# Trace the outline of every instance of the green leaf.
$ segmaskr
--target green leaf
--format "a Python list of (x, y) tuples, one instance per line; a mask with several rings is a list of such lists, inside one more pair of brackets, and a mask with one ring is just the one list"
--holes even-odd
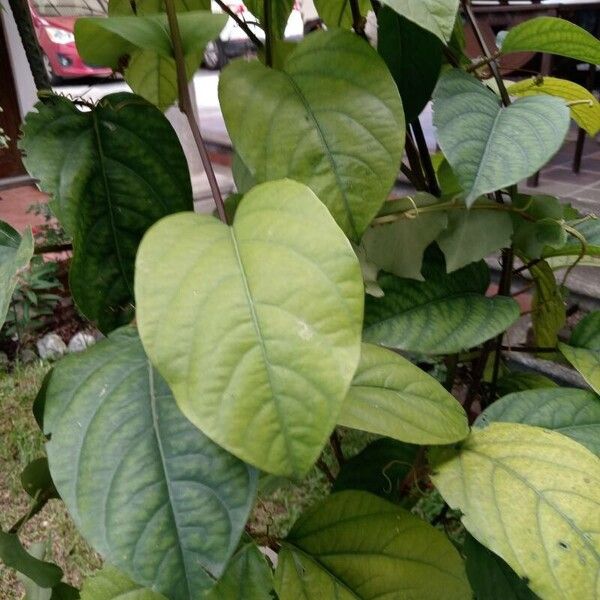
[(560, 351), (571, 364), (582, 376), (585, 380), (596, 393), (600, 395), (600, 350), (591, 350), (576, 347), (559, 342), (558, 346)]
[[(276, 40), (284, 40), (285, 36), (285, 29), (294, 5), (294, 0), (270, 0), (272, 17), (272, 31)], [(265, 28), (264, 5), (264, 0), (246, 0), (244, 4), (250, 12), (259, 22), (263, 24), (263, 29)]]
[[(177, 98), (177, 76), (167, 18), (164, 13), (144, 16), (117, 16), (100, 19), (96, 18), (79, 18), (74, 25), (78, 52), (85, 62), (117, 69), (125, 67), (124, 75), (132, 90), (163, 110), (169, 107)], [(187, 75), (189, 80), (199, 67), (206, 43), (218, 37), (227, 20), (227, 16), (197, 10), (178, 14), (178, 19)]]
[(499, 395), (502, 396), (517, 392), (537, 389), (552, 388), (559, 387), (554, 381), (543, 375), (537, 373), (521, 372), (512, 372), (499, 379), (497, 387)]
[[(314, 0), (314, 4), (321, 19), (328, 28), (337, 28), (350, 29), (353, 25), (352, 13), (349, 0)], [(366, 17), (367, 13), (371, 10), (371, 5), (370, 0), (358, 0), (358, 4), (361, 16)]]
[(169, 217), (152, 228), (141, 244), (136, 267), (137, 320), (146, 352), (170, 384), (183, 413), (213, 440), (243, 460), (273, 474), (302, 477), (313, 464), (334, 427), (359, 360), (361, 323), (363, 311), (363, 285), (359, 264), (351, 246), (322, 203), (306, 186), (289, 180), (261, 184), (245, 195), (237, 210), (233, 227), (227, 227), (213, 217), (188, 213)]
[(586, 240), (586, 245), (584, 249), (580, 240), (570, 235), (566, 244), (559, 248), (546, 248), (543, 253), (543, 257), (555, 268), (572, 264), (575, 259), (579, 259), (584, 251), (584, 258), (577, 264), (592, 266), (600, 266), (600, 219), (591, 219), (583, 222), (577, 221), (566, 222), (581, 234)]
[(470, 206), (478, 196), (516, 183), (540, 169), (561, 147), (569, 126), (569, 110), (564, 101), (556, 98), (540, 96), (518, 99), (508, 107), (502, 107), (500, 98), (474, 77), (457, 68), (442, 74), (433, 96), (434, 124), (437, 129), (439, 144), (466, 194), (465, 202)]
[(63, 582), (59, 582), (57, 585), (52, 588), (52, 592), (50, 600), (80, 600), (80, 594), (79, 590)]
[(566, 323), (566, 304), (562, 290), (555, 278), (554, 272), (544, 260), (530, 267), (530, 271), (535, 285), (532, 301), (532, 321), (535, 344), (541, 347), (554, 348), (558, 342), (558, 333)]
[(130, 580), (125, 574), (121, 572), (113, 566), (107, 565), (100, 571), (84, 582), (81, 594), (81, 600), (168, 600), (161, 594), (139, 585)]
[(78, 308), (104, 332), (129, 322), (133, 315), (133, 283), (134, 261), (138, 245), (147, 228), (166, 214), (193, 209), (192, 193), (187, 163), (176, 134), (167, 119), (153, 106), (137, 96), (125, 93), (107, 95), (92, 111), (82, 112), (65, 98), (54, 96), (37, 105), (38, 112), (29, 114), (24, 126), (24, 137), (20, 145), (26, 153), (25, 164), (31, 174), (40, 180), (42, 189), (53, 195), (57, 217), (73, 237), (74, 252), (70, 275), (71, 290)]
[(34, 245), (33, 236), (29, 227), (21, 237), (18, 232), (5, 222), (0, 221), (0, 328), (2, 328), (9, 308), (12, 296), (18, 280), (18, 275), (21, 270), (27, 267), (33, 255)]
[(600, 103), (594, 95), (583, 86), (567, 80), (547, 76), (543, 77), (536, 77), (513, 84), (508, 87), (509, 94), (515, 96), (547, 95), (562, 98), (569, 102), (579, 102), (584, 101), (587, 103), (571, 105), (570, 110), (572, 119), (591, 136), (595, 136), (600, 130)]
[(471, 597), (462, 561), (458, 553), (443, 533), (399, 507), (366, 492), (344, 491), (332, 495), (299, 518), (283, 545), (276, 572), (276, 590), (281, 600), (328, 598), (371, 600), (408, 594), (412, 598), (443, 598), (447, 600), (465, 600)]
[(233, 176), (237, 191), (241, 194), (246, 194), (249, 190), (257, 184), (254, 177), (237, 152), (234, 152), (232, 162), (232, 176)]
[[(135, 16), (154, 15), (158, 13), (165, 12), (165, 5), (164, 0), (125, 0), (110, 0), (108, 4), (108, 12), (109, 16)], [(211, 11), (211, 0), (174, 0), (175, 8), (176, 12), (179, 13), (204, 10)]]
[(409, 20), (438, 37), (442, 42), (447, 43), (451, 38), (459, 5), (459, 0), (382, 0), (382, 3), (387, 5), (399, 14)]
[(36, 499), (41, 497), (48, 498), (59, 498), (58, 494), (53, 483), (49, 469), (47, 457), (41, 457), (29, 463), (22, 472), (20, 478), (23, 488), (29, 496)]
[(573, 330), (570, 340), (570, 344), (577, 347), (586, 348), (592, 350), (600, 350), (600, 311), (594, 311), (585, 316), (576, 326)]
[(443, 45), (437, 37), (401, 16), (388, 7), (382, 6), (378, 14), (378, 51), (385, 61), (398, 87), (402, 99), (406, 122), (410, 123), (418, 118), (430, 99), (441, 70), (443, 51)]
[(211, 442), (181, 414), (164, 380), (153, 370), (133, 329), (127, 328), (118, 331), (81, 354), (67, 357), (55, 367), (47, 389), (44, 426), (51, 439), (47, 444), (48, 459), (55, 484), (77, 526), (86, 538), (103, 556), (139, 584), (162, 592), (172, 600), (196, 600), (201, 592), (212, 587), (236, 549), (255, 496), (258, 477), (254, 471)]
[(399, 93), (384, 62), (366, 42), (354, 34), (340, 30), (317, 32), (306, 37), (289, 56), (282, 71), (270, 69), (257, 62), (235, 61), (223, 70), (219, 83), (219, 96), (227, 128), (238, 153), (258, 183), (288, 177), (307, 184), (327, 206), (340, 226), (348, 236), (357, 241), (380, 209), (395, 181), (404, 146), (404, 117)]
[(467, 534), (463, 550), (466, 557), (466, 571), (477, 600), (536, 600), (537, 596), (531, 592), (524, 581), (517, 576), (501, 558), (487, 549), (471, 536)]
[(401, 496), (403, 491), (402, 487), (416, 459), (418, 447), (386, 438), (381, 438), (371, 443), (362, 451), (344, 463), (334, 484), (332, 491), (337, 492), (345, 490), (360, 490), (369, 492), (392, 502), (403, 504), (407, 500)]
[(51, 588), (61, 580), (63, 572), (57, 565), (38, 559), (24, 549), (16, 535), (7, 533), (0, 531), (0, 558), (6, 567), (13, 569), (27, 577), (40, 587), (47, 588)]
[(438, 271), (434, 277), (423, 282), (397, 278), (386, 273), (377, 280), (384, 292), (384, 298), (367, 297), (365, 307), (365, 326), (363, 340), (397, 349), (421, 353), (436, 354), (454, 353), (477, 345), (494, 337), (505, 330), (519, 318), (519, 307), (514, 300), (498, 296), (489, 298), (484, 295), (489, 283), (489, 271), (484, 263), (475, 263), (448, 275)]
[[(389, 223), (377, 224), (367, 229), (363, 236), (361, 244), (364, 249), (366, 259), (376, 265), (378, 269), (384, 270), (401, 277), (423, 280), (421, 273), (423, 255), (426, 249), (439, 235), (447, 227), (448, 221), (447, 213), (443, 211), (419, 214), (418, 208), (435, 204), (439, 202), (437, 198), (426, 193), (417, 193), (413, 197), (389, 202), (385, 206), (392, 203), (399, 213), (413, 209), (410, 217), (400, 216)], [(416, 212), (416, 217), (412, 216)]]
[(360, 362), (338, 421), (340, 425), (387, 436), (400, 441), (417, 444), (448, 444), (465, 438), (469, 432), (467, 417), (461, 405), (439, 382), (406, 359), (389, 350), (369, 344), (363, 344)]
[(490, 202), (483, 200), (478, 202), (476, 209), (466, 210), (452, 210), (448, 212), (448, 228), (437, 238), (437, 242), (446, 259), (446, 268), (448, 273), (455, 271), (471, 263), (482, 259), (502, 248), (510, 247), (513, 230), (512, 222), (508, 213), (495, 210), (488, 210), (480, 207), (486, 205), (495, 206)]
[(254, 542), (248, 542), (241, 546), (231, 560), (224, 575), (214, 588), (203, 597), (209, 600), (272, 600), (273, 580), (273, 575), (265, 557)]
[(523, 22), (510, 30), (504, 40), (501, 49), (503, 54), (518, 52), (537, 52), (561, 55), (587, 63), (600, 64), (600, 41), (591, 33), (565, 19), (550, 17), (537, 17)]
[(573, 439), (586, 447), (600, 457), (600, 398), (591, 392), (577, 389), (553, 387), (554, 388), (537, 389), (510, 394), (493, 403), (476, 420), (474, 427), (485, 427), (493, 422), (523, 423), (556, 431)]
[(570, 598), (595, 598), (597, 594), (597, 575), (600, 565), (600, 460), (577, 442), (556, 432), (520, 424), (495, 423), (474, 433), (457, 447), (440, 450), (434, 461), (432, 480), (448, 504), (463, 513), (462, 521), (468, 531), (481, 543), (502, 558), (523, 579), (528, 580), (531, 590), (546, 600)]

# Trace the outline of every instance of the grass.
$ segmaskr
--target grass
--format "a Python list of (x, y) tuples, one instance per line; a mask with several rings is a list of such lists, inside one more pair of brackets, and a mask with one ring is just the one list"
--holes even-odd
[[(0, 528), (5, 532), (23, 515), (30, 509), (31, 499), (21, 488), (20, 473), (30, 461), (44, 455), (44, 438), (33, 417), (31, 407), (43, 378), (49, 367), (40, 362), (27, 366), (17, 366), (12, 373), (0, 373)], [(25, 548), (36, 542), (45, 542), (49, 540), (50, 552), (49, 557), (65, 571), (65, 580), (78, 587), (85, 576), (101, 566), (100, 559), (89, 547), (77, 532), (62, 503), (52, 499), (44, 509), (24, 526), (19, 533), (19, 537)], [(20, 600), (24, 594), (24, 589), (13, 572), (0, 564), (0, 599), (5, 600)]]

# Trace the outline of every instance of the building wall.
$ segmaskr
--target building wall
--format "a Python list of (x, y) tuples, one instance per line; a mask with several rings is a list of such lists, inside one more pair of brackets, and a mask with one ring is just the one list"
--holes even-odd
[(25, 54), (10, 7), (7, 0), (0, 0), (0, 17), (3, 23), (9, 52), (11, 61), (11, 65), (16, 86), (21, 116), (21, 118), (30, 111), (37, 100), (35, 84)]

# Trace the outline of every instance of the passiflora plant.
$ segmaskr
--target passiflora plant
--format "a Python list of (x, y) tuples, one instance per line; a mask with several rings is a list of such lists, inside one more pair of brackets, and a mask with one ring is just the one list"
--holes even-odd
[[(51, 196), (54, 213), (73, 239), (70, 287), (79, 310), (107, 336), (92, 348), (59, 361), (49, 374), (32, 409), (47, 438), (47, 456), (22, 474), (36, 511), (51, 497), (61, 497), (85, 539), (105, 558), (106, 567), (82, 586), (85, 600), (310, 599), (600, 599), (600, 313), (591, 313), (577, 326), (568, 344), (557, 340), (565, 321), (565, 277), (557, 282), (555, 269), (600, 264), (600, 223), (549, 196), (520, 194), (516, 184), (541, 169), (562, 145), (572, 118), (594, 136), (600, 128), (600, 105), (590, 93), (576, 84), (548, 77), (511, 84), (501, 79), (497, 53), (489, 54), (469, 4), (455, 0), (315, 1), (326, 28), (293, 45), (282, 39), (292, 0), (250, 3), (265, 32), (264, 43), (253, 34), (260, 60), (235, 60), (221, 72), (219, 101), (235, 152), (236, 196), (222, 200), (187, 89), (207, 43), (218, 36), (227, 15), (212, 14), (206, 0), (109, 0), (110, 17), (77, 21), (77, 47), (86, 61), (120, 70), (135, 93), (111, 94), (94, 106), (46, 93), (25, 122), (21, 143), (27, 168)], [(573, 364), (590, 389), (566, 389), (539, 375), (510, 372), (503, 333), (522, 317), (510, 285), (516, 272), (528, 272), (534, 287), (532, 353)], [(279, 537), (248, 525), (263, 482), (299, 481), (316, 465), (327, 474), (332, 493), (300, 516), (289, 532)], [(501, 55), (525, 51), (553, 53), (600, 65), (600, 41), (574, 25), (556, 18), (537, 18), (513, 28), (504, 40)], [(44, 598), (75, 598), (81, 593), (63, 582), (61, 569), (24, 551), (17, 534), (26, 517), (0, 537), (0, 558), (29, 578)], [(186, 114), (212, 186), (217, 216), (195, 213), (187, 164), (177, 137), (162, 111), (176, 101)], [(16, 276), (33, 252), (32, 238), (1, 226), (0, 317), (4, 317)], [(440, 152), (430, 157), (418, 116), (431, 98)], [(349, 428), (369, 433), (368, 444), (352, 457), (340, 439)], [(464, 55), (462, 32), (466, 24), (481, 42), (481, 56), (473, 61)], [(498, 293), (490, 296), (490, 269), (483, 259), (497, 253), (502, 267)], [(401, 169), (415, 187), (413, 195), (400, 197), (392, 191)], [(376, 40), (365, 33), (369, 11), (377, 26)], [(423, 501), (438, 498), (434, 513), (422, 510)]]

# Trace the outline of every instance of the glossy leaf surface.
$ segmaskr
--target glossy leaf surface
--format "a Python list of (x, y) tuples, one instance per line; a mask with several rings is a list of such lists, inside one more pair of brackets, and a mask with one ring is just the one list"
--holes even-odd
[(537, 52), (561, 55), (592, 64), (600, 64), (600, 41), (595, 36), (584, 29), (565, 19), (550, 17), (538, 17), (524, 22), (511, 29), (505, 38), (501, 48), (503, 53), (522, 52)]
[(138, 245), (147, 228), (166, 214), (193, 209), (191, 185), (186, 160), (174, 130), (160, 111), (144, 100), (132, 94), (118, 93), (107, 96), (90, 112), (81, 112), (65, 98), (53, 96), (46, 102), (37, 104), (38, 113), (30, 113), (24, 127), (24, 137), (21, 144), (26, 153), (25, 164), (32, 175), (40, 179), (42, 188), (53, 197), (53, 207), (57, 217), (73, 238), (74, 253), (70, 274), (71, 290), (78, 308), (105, 333), (130, 321), (134, 312), (133, 284), (134, 262)]
[(448, 43), (452, 35), (459, 4), (459, 0), (382, 0), (382, 2), (390, 7), (403, 17), (410, 20), (422, 28), (430, 32), (440, 39), (443, 43)]
[(30, 229), (27, 229), (22, 237), (14, 228), (0, 220), (0, 328), (2, 327), (8, 311), (13, 293), (17, 283), (18, 275), (19, 271), (27, 266), (33, 255), (34, 245), (33, 237)]
[(468, 600), (471, 596), (461, 558), (444, 534), (394, 504), (365, 492), (347, 491), (333, 494), (297, 520), (283, 546), (276, 572), (276, 590), (281, 600), (328, 598), (372, 600), (404, 593), (414, 598), (443, 598), (447, 600)]
[(173, 600), (191, 600), (212, 587), (236, 549), (254, 499), (257, 483), (257, 473), (210, 441), (181, 414), (166, 383), (152, 368), (133, 329), (121, 329), (81, 354), (68, 357), (56, 366), (47, 388), (44, 424), (46, 433), (52, 435), (47, 447), (51, 472), (57, 488), (77, 526), (96, 550), (138, 584), (160, 591)]
[(461, 405), (440, 383), (408, 360), (390, 350), (369, 344), (363, 344), (360, 362), (338, 421), (341, 425), (386, 436), (401, 441), (416, 444), (447, 444), (461, 440), (468, 435), (469, 429), (466, 415)]
[[(568, 598), (596, 598), (598, 594), (598, 573), (600, 560), (600, 460), (582, 445), (556, 432), (520, 424), (495, 423), (474, 433), (458, 447), (441, 450), (434, 460), (432, 480), (448, 504), (463, 513), (462, 521), (466, 528), (478, 541), (497, 554), (522, 578), (526, 578), (533, 592), (548, 600)], [(517, 516), (515, 512), (515, 498), (519, 499)]]
[(365, 309), (365, 326), (363, 340), (402, 350), (424, 353), (439, 354), (456, 352), (479, 344), (503, 331), (519, 318), (519, 308), (514, 300), (501, 297), (488, 298), (484, 295), (489, 283), (489, 272), (484, 263), (475, 263), (448, 275), (437, 269), (433, 277), (422, 282), (399, 278), (386, 274), (379, 277), (378, 281), (384, 292), (383, 298), (367, 297)]
[(542, 167), (561, 147), (569, 126), (569, 110), (564, 101), (556, 98), (541, 96), (520, 98), (508, 107), (503, 107), (499, 97), (475, 78), (459, 69), (454, 69), (445, 73), (440, 79), (433, 96), (434, 124), (437, 130), (439, 144), (466, 194), (465, 201), (469, 206), (479, 196), (519, 182)]
[(138, 323), (143, 341), (150, 358), (170, 384), (179, 405), (186, 416), (216, 442), (243, 460), (274, 474), (298, 477), (304, 475), (315, 461), (335, 424), (360, 357), (360, 337), (364, 293), (359, 264), (350, 244), (318, 198), (303, 184), (286, 180), (256, 186), (241, 201), (231, 228), (212, 217), (192, 214), (177, 215), (163, 220), (146, 235), (138, 254), (136, 277)]
[(228, 131), (239, 155), (258, 183), (288, 177), (307, 184), (326, 205), (340, 226), (349, 237), (357, 241), (384, 202), (396, 178), (404, 145), (404, 117), (399, 93), (384, 62), (366, 42), (354, 34), (341, 30), (311, 34), (289, 55), (282, 71), (266, 68), (258, 62), (235, 61), (224, 70), (219, 81), (219, 98)]

